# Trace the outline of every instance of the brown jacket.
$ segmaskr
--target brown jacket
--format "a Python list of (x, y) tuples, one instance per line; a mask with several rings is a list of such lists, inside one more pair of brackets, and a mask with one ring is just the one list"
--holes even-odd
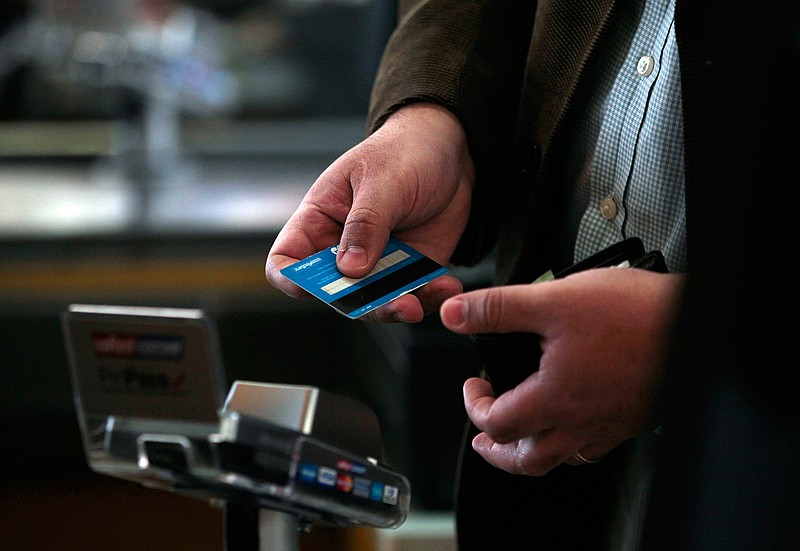
[[(373, 93), (370, 122), (373, 128), (400, 106), (413, 101), (430, 100), (447, 106), (459, 117), (465, 127), (478, 174), (473, 226), (455, 260), (470, 263), (494, 245), (499, 232), (502, 236), (499, 281), (529, 281), (552, 266), (553, 231), (560, 212), (553, 204), (560, 199), (546, 185), (547, 162), (554, 156), (559, 131), (581, 81), (584, 69), (613, 11), (614, 1), (574, 2), (534, 2), (527, 0), (472, 2), (445, 0), (411, 3), (401, 6), (401, 23), (386, 52)], [(535, 259), (520, 256), (523, 250), (537, 250)]]

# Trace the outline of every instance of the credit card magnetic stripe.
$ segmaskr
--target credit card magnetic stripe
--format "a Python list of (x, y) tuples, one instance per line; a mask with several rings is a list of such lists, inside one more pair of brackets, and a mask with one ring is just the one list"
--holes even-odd
[(353, 291), (329, 303), (335, 308), (347, 314), (351, 314), (362, 308), (366, 308), (375, 301), (393, 293), (399, 295), (415, 288), (427, 281), (426, 276), (442, 267), (425, 256), (402, 268)]

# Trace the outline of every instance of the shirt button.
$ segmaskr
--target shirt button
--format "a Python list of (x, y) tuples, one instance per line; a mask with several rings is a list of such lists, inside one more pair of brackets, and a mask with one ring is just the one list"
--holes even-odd
[(640, 76), (645, 77), (649, 76), (652, 72), (654, 68), (655, 62), (653, 57), (648, 55), (649, 56), (642, 56), (639, 60), (637, 64), (637, 72)]
[(600, 201), (599, 205), (599, 209), (602, 217), (607, 220), (613, 220), (617, 216), (618, 212), (618, 208), (616, 202), (612, 196), (608, 196)]

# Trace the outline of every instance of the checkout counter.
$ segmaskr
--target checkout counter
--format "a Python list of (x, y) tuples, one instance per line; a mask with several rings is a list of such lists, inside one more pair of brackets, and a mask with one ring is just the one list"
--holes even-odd
[[(68, 545), (75, 549), (221, 549), (224, 538), (222, 512), (201, 502), (97, 475), (87, 465), (75, 412), (60, 317), (70, 303), (202, 308), (216, 320), (228, 385), (236, 380), (309, 385), (360, 401), (376, 412), (383, 432), (385, 462), (409, 478), (412, 490), (410, 524), (425, 526), (422, 531), (448, 536), (453, 477), (464, 419), (460, 384), (478, 370), (467, 339), (447, 333), (433, 318), (415, 326), (380, 326), (347, 320), (319, 302), (291, 300), (268, 286), (263, 274), (264, 258), (276, 233), (317, 176), (329, 163), (363, 136), (362, 109), (335, 107), (312, 116), (285, 116), (267, 120), (229, 116), (175, 118), (165, 107), (138, 101), (139, 109), (122, 119), (36, 120), (0, 120), (0, 333), (0, 409), (5, 439), (0, 480), (0, 532), (10, 549), (42, 549)], [(366, 550), (379, 548), (374, 530), (321, 527), (300, 535), (302, 549)], [(489, 278), (487, 266), (459, 274), (469, 283), (482, 284)], [(177, 136), (179, 147), (163, 149), (163, 135)], [(130, 148), (130, 136), (155, 139)]]

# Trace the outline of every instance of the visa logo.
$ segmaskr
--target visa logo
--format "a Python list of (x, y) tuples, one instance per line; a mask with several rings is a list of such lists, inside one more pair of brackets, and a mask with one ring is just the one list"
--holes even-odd
[(321, 485), (329, 487), (335, 487), (337, 483), (337, 470), (327, 467), (320, 467), (318, 472), (317, 481)]

